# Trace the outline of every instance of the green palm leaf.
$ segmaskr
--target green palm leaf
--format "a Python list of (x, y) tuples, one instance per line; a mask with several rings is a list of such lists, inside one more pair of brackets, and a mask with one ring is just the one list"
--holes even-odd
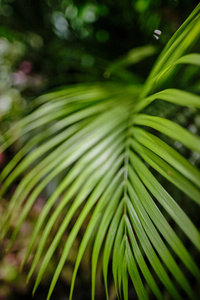
[[(200, 96), (172, 87), (159, 90), (164, 81), (173, 80), (173, 70), (180, 65), (191, 64), (199, 67), (199, 53), (186, 54), (198, 38), (200, 25), (200, 4), (194, 11), (169, 42), (161, 54), (144, 86), (133, 85), (118, 82), (78, 85), (44, 95), (34, 101), (35, 108), (34, 112), (20, 121), (5, 134), (5, 139), (1, 151), (9, 147), (17, 140), (23, 140), (21, 149), (5, 168), (1, 175), (2, 185), (1, 194), (5, 193), (8, 188), (26, 172), (13, 195), (1, 222), (1, 236), (6, 237), (14, 219), (15, 223), (9, 248), (13, 245), (20, 229), (37, 198), (47, 185), (58, 178), (59, 184), (44, 206), (35, 226), (22, 266), (25, 264), (31, 253), (36, 252), (28, 275), (29, 281), (39, 264), (39, 269), (33, 292), (37, 289), (58, 246), (65, 232), (69, 231), (59, 262), (55, 270), (47, 298), (50, 298), (74, 242), (85, 221), (90, 218), (79, 248), (72, 278), (70, 298), (72, 298), (77, 272), (87, 246), (93, 242), (92, 260), (92, 299), (95, 298), (95, 278), (100, 255), (102, 253), (102, 265), (107, 299), (109, 299), (107, 279), (109, 262), (111, 257), (113, 277), (118, 297), (128, 299), (129, 277), (140, 300), (148, 298), (145, 280), (157, 299), (163, 299), (159, 281), (174, 299), (182, 299), (182, 292), (188, 299), (197, 299), (185, 273), (181, 269), (175, 258), (181, 261), (194, 279), (199, 280), (200, 272), (195, 262), (179, 236), (167, 220), (167, 214), (173, 219), (185, 237), (191, 241), (198, 250), (200, 249), (200, 234), (192, 221), (159, 181), (160, 175), (189, 197), (196, 205), (200, 203), (200, 171), (165, 141), (166, 137), (179, 142), (191, 151), (200, 152), (200, 138), (174, 122), (162, 117), (150, 115), (142, 111), (156, 100), (196, 109), (200, 108)], [(152, 47), (132, 50), (128, 56), (109, 66), (110, 72), (115, 72), (130, 63), (136, 63), (155, 52)], [(45, 246), (52, 229), (59, 218), (63, 218), (61, 224), (54, 236), (47, 251)], [(71, 230), (68, 228), (76, 214), (77, 218)], [(58, 197), (62, 200), (57, 203)], [(33, 137), (29, 139), (30, 133)]]

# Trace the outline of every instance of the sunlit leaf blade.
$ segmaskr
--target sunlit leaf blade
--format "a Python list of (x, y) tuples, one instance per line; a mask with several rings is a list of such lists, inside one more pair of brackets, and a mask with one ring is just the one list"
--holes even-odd
[(167, 72), (170, 71), (171, 68), (178, 65), (185, 64), (193, 65), (199, 67), (200, 65), (200, 54), (196, 53), (191, 53), (193, 54), (190, 54), (183, 56), (178, 59), (173, 63), (160, 72), (156, 77), (151, 79), (151, 82), (156, 86), (160, 79), (161, 81), (162, 79), (164, 74), (165, 76)]
[[(29, 244), (29, 248), (28, 248), (25, 260), (28, 256), (42, 225), (43, 225), (44, 221), (59, 195), (72, 183), (74, 184), (68, 189), (67, 199), (71, 199), (76, 192), (80, 189), (82, 185), (86, 180), (87, 177), (90, 176), (97, 166), (101, 161), (101, 156), (96, 158), (96, 155), (101, 155), (106, 156), (106, 151), (110, 151), (113, 147), (116, 142), (116, 136), (121, 131), (115, 131), (115, 134), (108, 137), (95, 147), (90, 150), (85, 156), (81, 158), (74, 168), (67, 174), (53, 195), (50, 197), (45, 206), (36, 225), (33, 233), (31, 242)], [(107, 145), (112, 146), (107, 149)], [(63, 199), (63, 202), (67, 203), (66, 200)], [(117, 141), (117, 145), (119, 145), (118, 143)], [(120, 137), (119, 140), (120, 142)]]
[[(131, 200), (127, 201), (127, 205), (130, 219), (132, 225), (137, 235), (141, 245), (148, 259), (156, 273), (165, 286), (166, 288), (175, 299), (181, 299), (181, 298), (178, 292), (168, 275), (160, 261), (151, 244), (148, 238), (146, 231), (146, 228), (148, 233), (148, 229), (145, 227), (145, 232), (143, 226), (146, 226), (145, 225), (144, 215), (140, 214), (139, 210), (136, 212), (133, 206), (133, 204), (137, 198), (137, 196), (134, 191), (131, 185), (132, 184), (128, 184), (128, 188)], [(142, 221), (143, 219), (143, 223), (141, 223)], [(158, 235), (155, 236), (158, 237)], [(155, 237), (154, 240), (155, 242)]]
[(109, 230), (107, 234), (106, 240), (104, 248), (103, 259), (103, 270), (104, 280), (106, 291), (107, 300), (109, 298), (108, 295), (107, 278), (108, 270), (108, 266), (111, 253), (115, 237), (116, 233), (117, 232), (123, 209), (123, 202), (121, 202), (118, 207), (118, 208), (115, 213), (110, 226)]
[[(175, 250), (178, 248), (179, 244), (183, 247), (177, 237), (173, 233), (169, 226), (165, 220), (159, 212), (155, 205), (151, 201), (152, 207), (148, 203), (151, 199), (146, 192), (146, 201), (142, 201), (142, 198), (145, 198), (145, 190), (141, 188), (143, 187), (138, 185), (141, 190), (140, 194), (137, 189), (135, 189), (138, 196), (138, 199), (135, 194), (136, 212), (139, 208), (140, 212), (139, 216), (146, 232), (158, 253), (159, 253), (162, 259), (173, 275), (176, 274), (176, 279), (182, 287), (187, 292), (190, 297), (195, 298), (192, 290), (186, 279), (180, 270), (178, 266), (163, 242), (162, 241), (158, 233), (145, 212), (144, 207), (149, 213), (149, 215), (154, 222), (158, 229), (166, 239), (175, 251), (179, 254), (181, 259), (183, 254)], [(132, 178), (135, 179), (134, 173), (132, 171)], [(142, 222), (145, 218), (145, 223)], [(190, 258), (188, 254), (187, 257)], [(133, 196), (133, 190), (132, 194)]]
[[(41, 278), (47, 266), (49, 261), (53, 254), (58, 244), (72, 217), (76, 211), (90, 193), (100, 179), (101, 179), (103, 171), (104, 171), (111, 166), (112, 162), (112, 161), (118, 153), (116, 153), (113, 158), (112, 158), (108, 161), (104, 162), (104, 164), (98, 169), (96, 171), (89, 179), (86, 183), (83, 188), (74, 201), (69, 210), (51, 245), (44, 259), (42, 264), (43, 268), (40, 269), (40, 273), (38, 275), (38, 283)], [(43, 235), (41, 239), (42, 243), (41, 242), (38, 248), (28, 277), (30, 278), (31, 275), (35, 268), (43, 249), (45, 245), (45, 240), (46, 240), (53, 225), (58, 216), (65, 206), (66, 204), (66, 199), (68, 202), (71, 198), (66, 198), (64, 202), (61, 202), (49, 220), (45, 228)], [(116, 163), (120, 163), (121, 158), (119, 158), (119, 162)], [(99, 174), (99, 170), (103, 170), (100, 172)]]
[[(200, 3), (197, 6), (187, 19), (177, 31), (172, 38), (171, 38), (166, 46), (161, 53), (148, 78), (145, 86), (141, 96), (146, 97), (149, 93), (153, 87), (154, 83), (151, 78), (155, 78), (163, 69), (174, 63), (192, 47), (196, 42), (199, 38), (200, 18), (199, 19), (200, 9)], [(170, 73), (169, 71), (168, 75), (169, 77)]]
[(152, 152), (135, 141), (133, 141), (132, 144), (134, 150), (139, 153), (139, 154), (145, 161), (162, 175), (168, 180), (171, 182), (182, 191), (190, 198), (196, 202), (196, 203), (200, 204), (200, 191), (183, 176), (178, 172), (177, 172), (175, 168), (171, 166), (163, 160), (157, 155)]
[(119, 225), (116, 235), (115, 240), (113, 245), (113, 249), (112, 266), (112, 270), (114, 282), (116, 287), (117, 287), (116, 291), (118, 296), (121, 295), (121, 291), (120, 293), (121, 288), (119, 285), (119, 278), (121, 278), (121, 274), (118, 274), (122, 272), (121, 263), (121, 259), (120, 261), (121, 255), (121, 251), (123, 251), (123, 244), (124, 226), (124, 219), (122, 218)]
[(174, 140), (179, 142), (187, 147), (192, 150), (200, 153), (200, 138), (192, 134), (188, 131), (179, 125), (169, 120), (163, 118), (152, 116), (141, 114), (139, 116), (138, 114), (134, 120), (135, 124), (144, 126), (148, 126), (159, 131), (168, 136)]
[(175, 150), (160, 139), (152, 134), (151, 134), (146, 131), (142, 129), (136, 128), (133, 129), (133, 134), (136, 139), (137, 140), (148, 149), (149, 149), (156, 154), (162, 158), (176, 169), (184, 176), (190, 180), (199, 187), (200, 187), (200, 172), (182, 156)]
[(128, 236), (129, 236), (133, 251), (134, 254), (137, 262), (140, 268), (142, 273), (146, 280), (148, 284), (154, 293), (157, 299), (163, 299), (162, 295), (153, 277), (146, 264), (142, 254), (138, 245), (136, 241), (136, 239), (133, 233), (133, 229), (132, 228), (128, 217), (126, 215), (125, 219), (128, 232)]
[[(31, 190), (37, 183), (40, 179), (51, 171), (45, 179), (46, 183), (41, 182), (40, 186), (36, 188), (39, 191), (35, 193), (39, 195), (39, 194), (47, 183), (55, 177), (59, 173), (72, 163), (89, 148), (100, 140), (104, 135), (117, 126), (117, 122), (119, 124), (123, 122), (122, 118), (110, 119), (110, 115), (114, 116), (114, 111), (108, 113), (109, 121), (105, 124), (105, 116), (103, 116), (102, 121), (100, 121), (101, 126), (96, 131), (91, 133), (87, 138), (83, 139), (84, 130), (86, 135), (87, 132), (96, 125), (92, 123), (88, 125), (89, 127), (84, 128), (75, 135), (70, 139), (66, 140), (64, 144), (62, 144), (33, 169), (22, 181), (15, 192), (9, 205), (7, 213), (4, 217), (5, 221), (9, 215), (12, 210), (17, 209)], [(20, 200), (16, 201), (19, 197), (20, 197)], [(57, 158), (53, 160), (54, 156)], [(125, 116), (124, 116), (126, 121), (126, 114)], [(79, 143), (81, 139), (82, 143)], [(97, 123), (99, 123), (97, 118)]]
[(200, 54), (196, 53), (193, 53), (183, 56), (173, 63), (176, 64), (190, 64), (198, 66), (200, 66)]
[[(31, 195), (25, 205), (23, 209), (16, 225), (16, 227), (13, 233), (13, 238), (11, 238), (11, 242), (14, 240), (20, 228), (22, 223), (26, 217), (37, 196), (43, 187), (45, 187), (46, 183), (47, 180), (48, 183), (49, 179), (47, 175), (46, 179), (41, 182), (43, 183), (38, 185), (38, 186)], [(103, 161), (103, 159), (109, 156), (112, 152), (116, 151), (117, 154), (120, 149), (120, 141), (121, 143), (123, 139), (124, 138), (119, 136), (107, 150), (105, 149), (101, 156), (99, 158), (97, 162), (96, 160), (96, 164), (93, 164), (93, 168), (97, 168)], [(83, 177), (83, 174), (82, 177), (83, 178), (82, 182), (83, 184), (86, 179), (86, 177)], [(67, 187), (65, 186), (62, 188), (64, 189)], [(68, 179), (69, 179), (68, 175), (67, 178)], [(51, 208), (50, 206), (49, 209)], [(39, 192), (38, 191), (39, 188)], [(36, 192), (36, 196), (35, 194)]]
[[(84, 207), (77, 220), (77, 221), (70, 234), (63, 250), (63, 253), (60, 260), (53, 277), (49, 291), (49, 293), (47, 299), (49, 298), (54, 288), (67, 257), (73, 242), (74, 242), (75, 238), (83, 223), (83, 222), (91, 209), (97, 201), (103, 192), (106, 188), (113, 176), (118, 168), (118, 166), (121, 162), (121, 158), (120, 160), (116, 160), (116, 163), (111, 167), (111, 166), (113, 162), (112, 160), (105, 162), (107, 163), (103, 166), (102, 175), (105, 170), (109, 172), (106, 174), (107, 175), (103, 178), (102, 178), (94, 189), (91, 195), (88, 199), (87, 202)], [(42, 271), (41, 274), (46, 270), (41, 268)], [(46, 256), (48, 261), (49, 260), (49, 256)], [(58, 236), (60, 235), (59, 231), (57, 232)], [(38, 276), (42, 276), (39, 273)], [(109, 168), (110, 167), (110, 171), (108, 171)], [(37, 280), (36, 283), (35, 288), (37, 284)]]
[(92, 298), (94, 298), (95, 292), (95, 279), (97, 264), (98, 259), (101, 246), (102, 246), (103, 240), (106, 234), (107, 229), (111, 220), (112, 219), (115, 212), (123, 190), (123, 186), (121, 185), (120, 184), (115, 193), (114, 192), (106, 209), (97, 233), (95, 240), (92, 257)]
[(126, 255), (128, 270), (134, 286), (136, 290), (137, 296), (138, 294), (139, 299), (148, 299), (148, 297), (145, 290), (138, 271), (137, 268), (134, 258), (129, 245), (128, 241), (126, 241)]
[[(198, 248), (200, 248), (200, 235), (198, 231), (191, 221), (183, 211), (173, 199), (161, 185), (151, 173), (145, 165), (139, 160), (137, 156), (132, 153), (130, 156), (131, 161), (135, 162), (135, 169), (138, 174), (140, 178), (149, 189), (150, 191), (160, 203), (168, 212), (170, 215), (177, 223), (180, 227), (196, 246)], [(196, 269), (196, 266), (189, 256), (187, 251), (176, 237), (176, 243), (179, 242), (176, 249), (181, 252), (184, 253), (183, 262), (187, 264), (188, 268), (193, 272), (193, 267), (196, 274), (200, 275), (198, 269)], [(136, 183), (136, 188), (138, 185), (138, 192), (144, 190), (147, 198), (147, 203), (151, 204), (155, 206), (142, 185), (136, 176), (134, 176), (134, 180)], [(167, 232), (169, 226), (165, 223), (164, 227), (166, 232)], [(145, 199), (144, 195), (141, 193), (141, 199)], [(168, 231), (167, 235), (169, 238), (171, 234)]]
[[(50, 144), (50, 141), (49, 141), (47, 145), (43, 145), (36, 150), (36, 151), (32, 153), (32, 155), (23, 161), (18, 167), (11, 175), (6, 181), (4, 185), (2, 193), (11, 184), (16, 177), (20, 175), (22, 171), (26, 168), (39, 156), (43, 154), (50, 149), (55, 146), (60, 144), (63, 141), (68, 140), (58, 148), (54, 153), (55, 154), (51, 153), (47, 158), (48, 163), (51, 162), (53, 156), (58, 155), (55, 153), (58, 153), (60, 149), (64, 150), (67, 145), (71, 145), (71, 140), (74, 141), (79, 140), (81, 136), (82, 136), (86, 133), (87, 134), (89, 128), (92, 128), (89, 126), (94, 126), (94, 128), (98, 121), (98, 117), (94, 122), (94, 123), (91, 122), (84, 128), (83, 124), (79, 123), (76, 124), (76, 122), (90, 116), (90, 113), (88, 116), (88, 111), (85, 115), (84, 113), (85, 112), (81, 110), (81, 112), (77, 113), (81, 116), (77, 119), (75, 115), (73, 114), (65, 119), (60, 121), (60, 122), (64, 123), (63, 124), (61, 128), (57, 124), (53, 125), (56, 129), (56, 130), (60, 129), (64, 128), (69, 125), (75, 123), (75, 124), (72, 128), (70, 127), (65, 130), (58, 135), (60, 136), (56, 136), (52, 142), (52, 146), (48, 144)], [(96, 114), (94, 115), (98, 115), (94, 107), (92, 112)], [(78, 130), (82, 131), (77, 133), (74, 137), (74, 133)], [(106, 109), (105, 102), (102, 109), (104, 110)], [(105, 118), (105, 115), (100, 117), (100, 119)], [(68, 138), (73, 134), (73, 135), (69, 141)], [(109, 111), (108, 114), (112, 115)], [(45, 162), (44, 160), (43, 165)], [(55, 139), (55, 144), (54, 142)]]
[(151, 103), (155, 100), (157, 99), (162, 100), (175, 104), (182, 106), (193, 107), (200, 108), (200, 96), (184, 91), (176, 89), (167, 89), (160, 92), (154, 94), (146, 98), (141, 101), (140, 102), (137, 107), (137, 110), (140, 111)]
[(126, 236), (124, 236), (123, 241), (123, 251), (121, 253), (122, 269), (122, 279), (123, 295), (125, 300), (128, 300), (128, 271), (127, 273), (128, 269), (128, 264), (125, 251), (126, 251)]
[[(121, 159), (116, 161), (116, 165), (114, 164), (105, 177), (101, 179), (103, 173), (107, 171), (111, 166), (116, 158), (117, 152), (114, 156), (103, 164), (100, 169), (95, 172), (92, 177), (87, 183), (84, 188), (87, 194), (86, 193), (85, 198), (91, 191), (93, 188), (93, 191), (79, 217), (76, 223), (69, 236), (64, 248), (62, 256), (60, 260), (52, 281), (51, 287), (54, 286), (62, 269), (72, 244), (84, 220), (88, 214), (92, 207), (96, 202), (112, 177), (114, 172), (116, 171), (116, 167), (121, 161)], [(71, 219), (72, 215), (77, 209), (84, 200), (82, 195), (80, 195), (80, 200), (77, 198), (79, 201), (75, 201), (71, 207), (67, 215), (57, 233), (44, 259), (39, 273), (36, 281), (35, 288), (36, 288), (42, 277), (49, 261), (55, 250), (60, 239)], [(51, 288), (49, 293), (53, 292)], [(98, 184), (98, 179), (101, 181)]]
[[(105, 209), (105, 205), (108, 205), (108, 208), (106, 209), (106, 213), (103, 218), (100, 225), (96, 239), (96, 243), (94, 247), (92, 259), (92, 299), (95, 295), (95, 281), (96, 267), (100, 249), (104, 237), (106, 232), (106, 229), (109, 223), (109, 219), (111, 219), (114, 213), (114, 206), (117, 206), (122, 190), (122, 186), (118, 187), (114, 194), (114, 191), (119, 183), (120, 178), (122, 175), (122, 170), (120, 170), (117, 175), (113, 180), (109, 187), (105, 191), (97, 205), (89, 223), (86, 231), (80, 246), (77, 256), (76, 264), (74, 270), (71, 287), (70, 298), (72, 297), (73, 290), (76, 276), (77, 272), (79, 266), (84, 252), (86, 248), (88, 242), (93, 232), (95, 224), (99, 221), (99, 217), (102, 216), (103, 210)], [(109, 198), (113, 197), (113, 201)], [(107, 220), (107, 216), (110, 218)], [(108, 200), (110, 203), (108, 204)]]

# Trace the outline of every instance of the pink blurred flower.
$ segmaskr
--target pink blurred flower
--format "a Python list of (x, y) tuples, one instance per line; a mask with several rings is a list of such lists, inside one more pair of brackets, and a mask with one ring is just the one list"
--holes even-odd
[(19, 69), (21, 69), (19, 70), (26, 74), (29, 74), (31, 72), (32, 68), (32, 63), (29, 61), (23, 61), (20, 65)]

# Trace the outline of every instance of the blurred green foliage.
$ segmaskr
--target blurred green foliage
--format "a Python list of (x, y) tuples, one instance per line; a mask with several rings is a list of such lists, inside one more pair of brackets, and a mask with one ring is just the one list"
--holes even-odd
[[(133, 48), (150, 44), (156, 48), (158, 54), (172, 35), (198, 3), (200, 1), (194, 0), (189, 1), (171, 0), (162, 1), (158, 0), (153, 1), (147, 0), (115, 0), (99, 1), (61, 0), (57, 1), (49, 0), (0, 0), (0, 122), (3, 117), (4, 121), (0, 126), (7, 128), (15, 120), (27, 113), (31, 108), (31, 100), (46, 91), (73, 83), (101, 81), (122, 79), (131, 82), (143, 83), (155, 60), (155, 56), (150, 57), (138, 65), (130, 66), (126, 70), (114, 72), (112, 67), (119, 63), (117, 59)], [(195, 68), (192, 67), (182, 80), (183, 87), (191, 81), (196, 80)], [(200, 83), (196, 83), (196, 92), (200, 89)], [(129, 64), (130, 60), (127, 55), (126, 59)]]
[[(140, 83), (144, 81), (155, 59), (150, 57), (139, 65), (130, 66), (133, 53), (129, 50), (135, 47), (141, 47), (150, 44), (150, 52), (160, 52), (169, 39), (189, 14), (200, 1), (194, 0), (153, 0), (104, 0), (100, 1), (60, 0), (0, 0), (0, 125), (3, 130), (26, 113), (31, 109), (31, 100), (50, 89), (56, 89), (61, 86), (79, 82), (90, 82), (111, 80), (116, 81), (119, 73), (122, 80), (133, 81)], [(18, 252), (19, 248), (23, 250), (28, 241), (28, 237), (38, 213), (33, 211), (33, 218), (25, 230), (25, 238), (18, 241), (18, 248), (0, 263), (1, 272), (0, 276), (2, 292), (0, 298), (5, 299), (16, 299), (12, 292), (18, 285), (20, 292), (24, 292), (25, 275), (19, 276), (18, 268), (21, 262), (22, 253)], [(190, 81), (196, 81), (195, 90), (200, 92), (200, 86), (195, 70), (192, 66), (182, 79), (182, 86), (187, 85), (190, 91)], [(188, 122), (193, 112), (187, 109), (179, 111), (172, 109), (172, 114), (177, 114), (183, 127)], [(194, 121), (189, 127), (190, 131), (196, 131), (200, 126), (199, 115), (196, 114)], [(192, 163), (199, 163), (200, 157), (190, 157), (190, 153), (184, 153)], [(127, 72), (114, 72), (115, 68), (119, 71), (120, 66), (128, 65)], [(116, 60), (128, 51), (130, 56), (125, 59)], [(0, 165), (5, 160), (9, 160), (9, 153), (6, 157), (0, 157)], [(155, 105), (152, 109), (164, 112), (165, 108), (161, 109)], [(68, 271), (64, 270), (65, 280)], [(101, 289), (101, 283), (99, 283), (99, 292)], [(2, 214), (4, 208), (0, 207)], [(174, 146), (179, 148), (179, 143)]]
[[(10, 50), (7, 51), (10, 69), (9, 73), (21, 71), (22, 73), (14, 76), (17, 87), (26, 98), (31, 98), (47, 90), (70, 83), (102, 80), (105, 69), (109, 63), (131, 49), (148, 44), (156, 45), (158, 48), (162, 48), (183, 21), (195, 7), (198, 1), (184, 1), (174, 0), (162, 1), (158, 0), (152, 1), (148, 0), (84, 1), (61, 0), (57, 1), (48, 0), (44, 1), (36, 0), (0, 0), (0, 33), (1, 43), (15, 49), (16, 53), (14, 60)], [(153, 61), (150, 59), (134, 71), (144, 79), (149, 71)], [(31, 65), (31, 71), (27, 74), (21, 67), (22, 61), (28, 61)], [(3, 57), (1, 53), (0, 63), (5, 65)], [(159, 30), (161, 35), (157, 36), (154, 31)], [(9, 85), (13, 85), (12, 78)]]

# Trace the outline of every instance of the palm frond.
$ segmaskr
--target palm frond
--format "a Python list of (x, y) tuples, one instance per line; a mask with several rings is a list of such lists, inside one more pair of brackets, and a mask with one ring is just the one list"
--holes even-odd
[[(107, 279), (109, 262), (111, 257), (113, 277), (118, 297), (128, 299), (129, 276), (140, 299), (148, 299), (145, 280), (157, 299), (163, 299), (159, 280), (174, 299), (182, 299), (182, 292), (190, 299), (197, 299), (189, 281), (176, 261), (177, 257), (184, 265), (195, 280), (199, 280), (200, 272), (194, 260), (179, 236), (167, 220), (166, 213), (172, 218), (186, 237), (200, 250), (200, 235), (196, 227), (181, 207), (158, 180), (158, 174), (165, 178), (191, 199), (195, 205), (200, 204), (200, 171), (162, 138), (164, 136), (179, 142), (192, 151), (200, 152), (200, 138), (174, 122), (162, 117), (149, 115), (142, 111), (156, 100), (196, 109), (200, 109), (200, 96), (175, 88), (159, 90), (161, 82), (166, 78), (173, 78), (173, 69), (182, 64), (191, 64), (199, 67), (199, 54), (193, 53), (185, 55), (190, 48), (198, 39), (200, 23), (200, 4), (191, 15), (172, 38), (162, 53), (145, 84), (144, 87), (117, 82), (78, 85), (47, 94), (35, 100), (35, 111), (20, 121), (6, 133), (2, 151), (18, 140), (22, 141), (21, 149), (5, 168), (1, 175), (2, 185), (1, 194), (5, 193), (8, 188), (26, 172), (15, 191), (1, 221), (2, 237), (7, 235), (15, 219), (15, 225), (9, 247), (12, 247), (21, 227), (37, 198), (50, 182), (58, 178), (59, 184), (44, 206), (33, 232), (22, 266), (25, 264), (31, 253), (36, 252), (28, 275), (28, 281), (40, 263), (39, 269), (33, 292), (35, 293), (62, 238), (74, 216), (78, 215), (65, 243), (61, 257), (54, 273), (47, 298), (50, 298), (74, 242), (86, 219), (90, 218), (79, 248), (72, 278), (70, 298), (72, 298), (77, 272), (86, 248), (93, 240), (92, 265), (92, 299), (95, 299), (95, 279), (99, 257), (102, 252), (102, 265), (107, 299), (109, 299)], [(143, 48), (144, 53), (140, 54), (141, 48), (130, 53), (130, 57), (112, 65), (111, 70), (124, 67), (129, 60), (134, 63), (153, 53), (155, 49)], [(54, 225), (61, 216), (62, 221), (53, 238), (47, 252), (45, 246)]]

